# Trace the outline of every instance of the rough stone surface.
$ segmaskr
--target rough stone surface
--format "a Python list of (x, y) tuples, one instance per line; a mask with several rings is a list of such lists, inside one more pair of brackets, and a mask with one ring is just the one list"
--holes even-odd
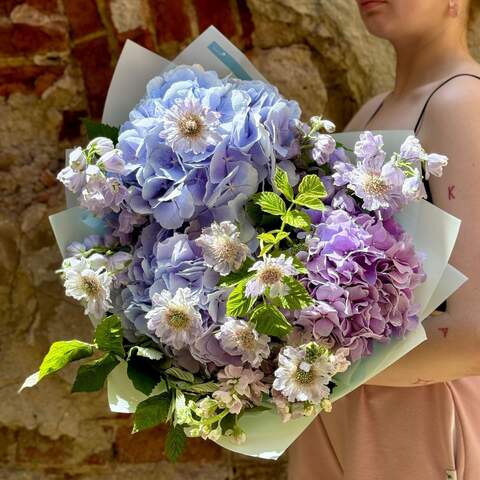
[[(48, 222), (48, 215), (63, 208), (64, 196), (54, 177), (64, 161), (64, 148), (84, 141), (80, 118), (89, 114), (99, 118), (113, 69), (124, 40), (132, 39), (171, 58), (205, 27), (213, 23), (244, 51), (271, 82), (275, 83), (283, 94), (299, 101), (306, 115), (324, 114), (342, 127), (359, 105), (371, 96), (390, 87), (393, 79), (393, 55), (388, 45), (367, 35), (351, 0), (5, 0), (0, 2), (0, 354), (0, 479), (21, 480), (111, 480), (115, 479), (170, 480), (195, 479), (208, 480), (286, 479), (285, 458), (277, 462), (257, 461), (224, 451), (210, 443), (196, 440), (189, 443), (190, 455), (174, 466), (165, 461), (162, 451), (165, 431), (161, 428), (130, 436), (131, 418), (108, 412), (105, 395), (68, 394), (74, 372), (70, 369), (19, 396), (16, 391), (25, 377), (36, 369), (50, 342), (71, 337), (88, 340), (91, 326), (79, 307), (65, 297), (54, 271), (61, 261)], [(480, 58), (480, 9), (474, 10), (469, 40), (475, 55)]]

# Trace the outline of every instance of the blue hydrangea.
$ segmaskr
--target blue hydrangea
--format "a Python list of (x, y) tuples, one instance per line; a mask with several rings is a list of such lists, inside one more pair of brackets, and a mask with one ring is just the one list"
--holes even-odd
[(295, 133), (295, 122), (301, 117), (297, 102), (285, 100), (274, 87), (259, 81), (242, 81), (230, 79), (220, 79), (216, 73), (194, 67), (180, 66), (149, 82), (145, 96), (130, 114), (129, 119), (121, 128), (118, 146), (129, 169), (135, 171), (135, 181), (129, 188), (128, 205), (132, 211), (144, 215), (151, 215), (165, 229), (178, 229), (188, 221), (194, 221), (201, 227), (209, 224), (213, 220), (233, 220), (237, 218), (239, 200), (243, 202), (258, 190), (260, 183), (269, 178), (276, 161), (290, 158), (298, 153), (298, 145)]

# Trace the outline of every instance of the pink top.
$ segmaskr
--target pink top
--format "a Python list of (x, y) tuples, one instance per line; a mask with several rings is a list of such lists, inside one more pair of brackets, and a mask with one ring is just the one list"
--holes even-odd
[(480, 480), (480, 377), (469, 377), (460, 380), (417, 387), (401, 388), (362, 386), (334, 404), (331, 414), (321, 414), (289, 449), (289, 480)]

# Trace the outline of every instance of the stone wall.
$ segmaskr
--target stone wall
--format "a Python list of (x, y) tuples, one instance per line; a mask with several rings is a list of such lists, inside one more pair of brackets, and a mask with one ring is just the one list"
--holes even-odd
[(91, 326), (77, 305), (66, 299), (54, 271), (61, 260), (46, 218), (63, 207), (64, 197), (54, 177), (63, 162), (65, 147), (84, 141), (80, 118), (86, 115), (99, 117), (116, 60), (127, 37), (170, 58), (207, 26), (214, 24), (248, 55), (269, 80), (276, 84), (285, 95), (299, 100), (306, 114), (323, 113), (342, 126), (363, 101), (391, 85), (393, 72), (392, 53), (387, 45), (368, 36), (361, 24), (353, 0), (0, 0), (0, 440), (0, 479), (147, 479), (285, 479), (285, 460), (274, 462), (255, 461), (225, 452), (208, 442), (190, 441), (189, 455), (174, 467), (165, 461), (162, 453), (163, 431), (158, 429), (131, 436), (129, 417), (108, 413), (105, 395), (68, 394), (73, 371), (68, 371), (19, 396), (16, 392), (24, 377), (36, 369), (50, 341), (67, 338), (89, 339)]

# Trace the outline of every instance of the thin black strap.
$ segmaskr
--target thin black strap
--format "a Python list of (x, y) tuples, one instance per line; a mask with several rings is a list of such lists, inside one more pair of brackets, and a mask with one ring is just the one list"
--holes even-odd
[(414, 128), (414, 133), (417, 134), (422, 122), (424, 114), (431, 99), (436, 92), (447, 83), (454, 79), (458, 77), (464, 76), (468, 76), (476, 78), (480, 80), (480, 76), (472, 74), (466, 73), (461, 73), (453, 76), (445, 80), (438, 85), (431, 93), (427, 99), (421, 111), (417, 121)]
[(364, 127), (365, 129), (368, 125), (373, 119), (381, 109), (382, 108), (384, 103), (384, 99), (383, 99), (375, 110), (371, 115), (366, 123), (365, 123)]

